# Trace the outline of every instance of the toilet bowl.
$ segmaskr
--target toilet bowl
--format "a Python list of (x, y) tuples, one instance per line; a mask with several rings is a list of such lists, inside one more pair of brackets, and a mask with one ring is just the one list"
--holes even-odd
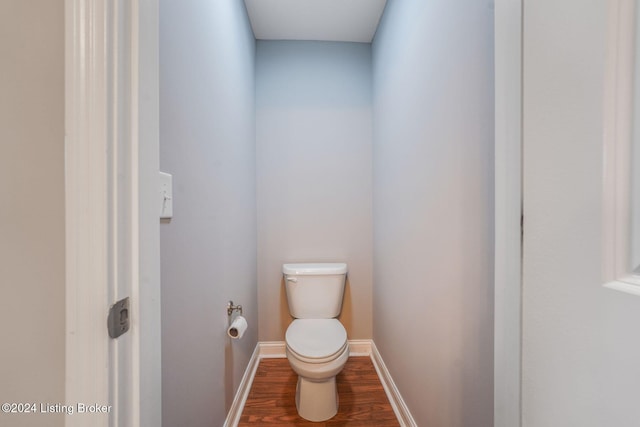
[(295, 319), (287, 329), (285, 337), (287, 357), (292, 368), (298, 375), (298, 379), (296, 391), (296, 406), (300, 416), (310, 421), (324, 421), (334, 416), (338, 410), (338, 397), (336, 381), (336, 376), (343, 368), (349, 356), (349, 349), (346, 332), (342, 324), (336, 319)]
[(318, 422), (328, 420), (338, 412), (338, 396), (336, 384), (336, 376), (343, 368), (349, 356), (349, 348), (345, 329), (337, 318), (341, 312), (347, 269), (346, 263), (308, 263), (306, 264), (284, 264), (283, 269), (289, 312), (294, 319), (285, 332), (286, 355), (292, 368), (298, 375), (295, 401), (299, 416), (308, 420)]

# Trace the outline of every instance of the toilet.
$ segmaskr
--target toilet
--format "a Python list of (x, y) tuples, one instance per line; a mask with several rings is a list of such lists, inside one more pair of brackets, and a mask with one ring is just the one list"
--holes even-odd
[(347, 270), (346, 263), (309, 263), (305, 264), (284, 264), (282, 268), (289, 310), (294, 319), (287, 329), (285, 336), (287, 358), (292, 368), (298, 375), (296, 394), (296, 406), (299, 415), (306, 420), (318, 422), (332, 418), (338, 412), (338, 397), (336, 383), (336, 376), (343, 368), (349, 356), (349, 349), (346, 330), (337, 318), (341, 311)]

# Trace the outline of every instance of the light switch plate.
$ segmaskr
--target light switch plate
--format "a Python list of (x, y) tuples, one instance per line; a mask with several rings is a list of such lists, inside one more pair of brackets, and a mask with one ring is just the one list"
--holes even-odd
[(173, 214), (173, 207), (172, 184), (172, 175), (167, 173), (161, 172), (159, 173), (160, 179), (160, 187), (159, 191), (160, 205), (160, 219), (167, 219), (172, 218)]

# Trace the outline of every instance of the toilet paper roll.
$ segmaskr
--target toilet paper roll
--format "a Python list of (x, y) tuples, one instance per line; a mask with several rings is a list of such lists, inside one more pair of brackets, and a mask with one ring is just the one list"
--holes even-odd
[(242, 316), (237, 316), (234, 320), (229, 327), (227, 331), (228, 336), (233, 339), (240, 339), (245, 332), (248, 326), (246, 319)]

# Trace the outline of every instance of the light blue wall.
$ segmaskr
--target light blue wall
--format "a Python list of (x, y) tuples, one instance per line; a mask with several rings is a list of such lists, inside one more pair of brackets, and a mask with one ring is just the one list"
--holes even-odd
[[(161, 225), (163, 426), (221, 426), (257, 341), (256, 264), (255, 144), (255, 44), (243, 2), (234, 0), (160, 0), (160, 133), (161, 169), (174, 175), (174, 219)], [(226, 302), (231, 299), (242, 305), (250, 327), (245, 337), (232, 343), (226, 336), (227, 321)]]
[(370, 44), (325, 42), (279, 41), (259, 41), (257, 45), (256, 82), (258, 247), (258, 267), (260, 330), (260, 340), (283, 340), (290, 318), (282, 281), (281, 265), (286, 262), (343, 261), (349, 263), (349, 277), (341, 318), (350, 338), (371, 338), (372, 239), (371, 184), (371, 152), (372, 136), (371, 107), (371, 49)]
[(373, 160), (374, 268), (373, 308), (373, 337), (389, 370), (418, 424), (433, 427), (488, 427), (493, 425), (493, 60), (493, 12), (488, 2), (438, 0), (429, 2), (389, 0), (373, 44), (373, 112), (374, 134)]

